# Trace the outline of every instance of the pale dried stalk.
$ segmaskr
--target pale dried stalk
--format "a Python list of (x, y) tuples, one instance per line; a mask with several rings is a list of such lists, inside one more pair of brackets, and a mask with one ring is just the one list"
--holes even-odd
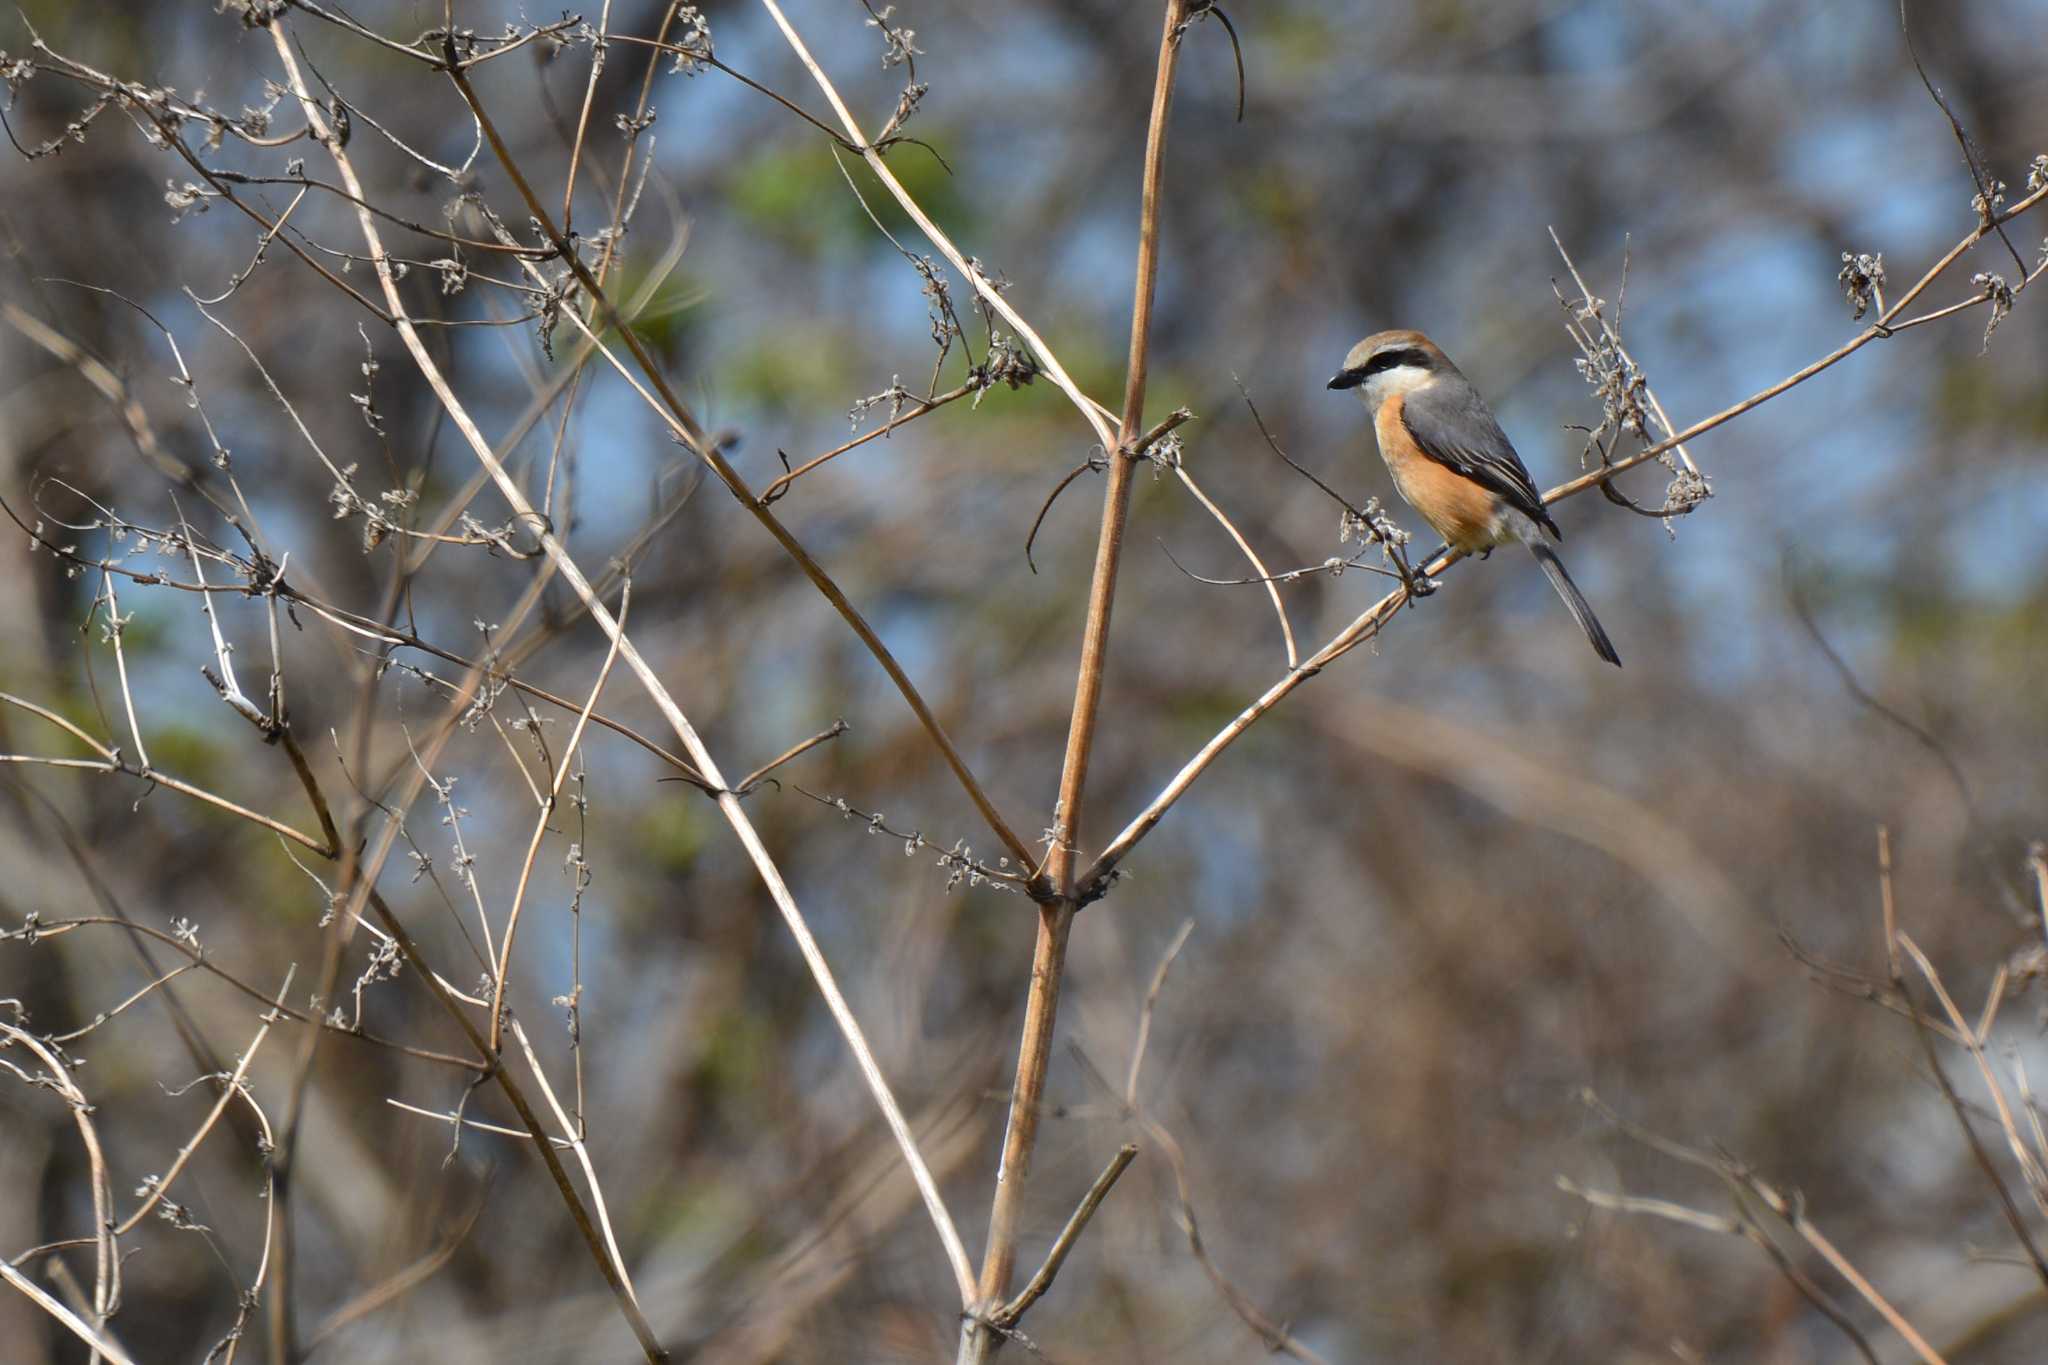
[[(1182, 767), (1153, 800), (1109, 843), (1077, 881), (1084, 897), (1099, 894), (1118, 863), (1163, 817), (1224, 749), (1302, 684), (1377, 630), (1407, 601), (1405, 591), (1398, 590), (1381, 599), (1315, 653), (1267, 689), (1212, 738)], [(1446, 555), (1421, 569), (1423, 577), (1435, 576), (1453, 560)]]
[(212, 599), (213, 593), (204, 590), (207, 586), (197, 548), (190, 529), (188, 524), (184, 528), (186, 545), (197, 581), (201, 588), (199, 599), (210, 628), (219, 675), (215, 687), (223, 702), (260, 730), (269, 733), (271, 722), (241, 690), (232, 664), (231, 651), (219, 626)]
[(0, 1276), (75, 1335), (92, 1350), (116, 1365), (134, 1365), (132, 1358), (61, 1302), (4, 1259), (0, 1259)]
[(1588, 1189), (1561, 1175), (1555, 1179), (1560, 1190), (1581, 1199), (1592, 1206), (1614, 1212), (1656, 1217), (1706, 1231), (1742, 1237), (1764, 1252), (1780, 1272), (1807, 1301), (1840, 1329), (1869, 1365), (1881, 1365), (1869, 1341), (1841, 1305), (1805, 1273), (1750, 1215), (1740, 1199), (1736, 1200), (1744, 1215), (1738, 1218), (1714, 1215), (1669, 1201)]
[(1809, 1244), (1880, 1314), (1926, 1365), (1947, 1365), (1946, 1361), (1911, 1324), (1835, 1246), (1806, 1215), (1804, 1199), (1795, 1196), (1790, 1198), (1732, 1158), (1699, 1151), (1640, 1127), (1610, 1109), (1588, 1089), (1581, 1094), (1587, 1104), (1635, 1140), (1678, 1161), (1712, 1173), (1739, 1196), (1753, 1196)]
[[(166, 1196), (169, 1189), (224, 1112), (229, 1102), (239, 1094), (247, 1072), (278, 1015), (274, 1012), (266, 1012), (260, 1026), (234, 1071), (225, 1081), (214, 1105), (193, 1135), (182, 1147), (164, 1175), (150, 1185), (148, 1194), (137, 1208), (113, 1229), (114, 1236), (124, 1235), (133, 1230)], [(296, 970), (295, 966), (288, 969), (277, 998), (280, 1004), (287, 993)]]
[(600, 1183), (586, 1143), (576, 1124), (572, 1122), (554, 1092), (523, 1028), (515, 1018), (512, 1022), (513, 1035), (525, 1057), (545, 1100), (567, 1136), (563, 1144), (574, 1152), (583, 1171), (598, 1222), (616, 1272), (625, 1285), (626, 1293), (638, 1302), (625, 1261), (617, 1243)]
[(587, 131), (597, 88), (606, 60), (612, 0), (603, 0), (596, 36), (592, 44), (592, 58), (585, 92), (571, 146), (571, 160), (565, 179), (561, 216), (564, 233), (572, 229), (575, 185), (584, 153)]
[(1979, 1070), (2023, 1179), (2041, 1212), (2048, 1217), (2048, 1176), (2027, 1144), (1984, 1047), (1995, 1004), (2002, 997), (2008, 976), (2002, 964), (1993, 982), (1983, 1023), (1974, 1028), (1965, 1020), (1932, 963), (1907, 932), (1901, 931), (1896, 937), (1935, 994)]
[[(204, 951), (162, 929), (110, 915), (93, 915), (61, 919), (39, 919), (36, 929), (37, 938), (45, 940), (88, 927), (112, 927), (131, 932), (188, 958), (187, 967), (204, 972), (231, 988), (267, 1005), (292, 1021), (425, 1062), (479, 1073), (489, 1070), (476, 1060), (413, 1046), (385, 1038), (367, 1030), (329, 1022), (317, 1014), (270, 1002), (250, 984), (218, 966)], [(52, 1041), (63, 1042), (76, 1035), (60, 1035)]]
[(566, 780), (591, 715), (611, 673), (627, 619), (630, 600), (630, 580), (625, 581), (618, 615), (619, 633), (613, 636), (596, 680), (581, 711), (547, 792), (536, 799), (538, 810), (507, 919), (502, 947), (496, 964), (490, 1022), (490, 1046), (493, 1054), (499, 1051), (506, 984), (509, 973), (512, 948), (531, 875), (549, 817), (554, 813), (562, 784)]
[(1258, 579), (1262, 581), (1280, 624), (1289, 668), (1298, 667), (1299, 661), (1296, 640), (1275, 579), (1247, 540), (1233, 523), (1196, 483), (1178, 460), (1175, 464), (1175, 472), (1193, 495), (1222, 526), (1251, 564)]
[(2048, 1162), (2048, 1131), (2044, 1131), (2040, 1110), (2031, 1091), (2030, 1084), (2024, 1061), (2017, 1048), (2009, 1048), (2008, 1058), (2013, 1066), (2022, 1111), (2027, 1116), (2037, 1158), (2041, 1162)]
[[(330, 999), (340, 976), (343, 952), (368, 909), (374, 912), (423, 977), (433, 980), (436, 996), (475, 1046), (482, 1075), (495, 1080), (525, 1122), (538, 1126), (514, 1079), (456, 1006), (444, 983), (429, 970), (377, 893), (376, 886), (412, 808), (441, 753), (457, 732), (458, 722), (492, 670), (487, 661), (467, 665), (462, 682), (447, 685), (453, 699), (421, 756), (407, 732), (407, 746), (415, 762), (402, 787), (379, 805), (387, 818), (366, 855), (353, 843), (343, 848), (343, 884), (350, 888), (323, 942), (317, 998)], [(290, 1277), (294, 1263), (291, 1229), (284, 1212), (280, 1212), (281, 1244), (279, 1284), (270, 1299), (271, 1356), (282, 1360), (296, 1356)], [(296, 1150), (296, 1136), (322, 1033), (315, 1031), (305, 1036), (298, 1056), (277, 1159), (287, 1170)], [(542, 1160), (592, 1254), (602, 1264), (598, 1235), (558, 1160), (550, 1153)], [(536, 605), (556, 570), (549, 560), (531, 577), (505, 619), (505, 629), (514, 631)], [(361, 697), (359, 767), (368, 760), (370, 685), (366, 680)], [(489, 923), (474, 877), (464, 877), (476, 905), (486, 952), (495, 957)], [(627, 1303), (628, 1316), (645, 1347), (653, 1335), (631, 1316), (638, 1307)], [(657, 1343), (647, 1347), (651, 1359), (660, 1351)]]
[[(657, 675), (594, 593), (588, 579), (551, 530), (543, 528), (539, 537), (545, 553), (606, 635), (679, 738), (704, 779), (720, 790), (716, 800), (785, 920), (912, 1173), (956, 1275), (964, 1303), (972, 1299), (973, 1276), (965, 1249), (906, 1121), (818, 945), (781, 874), (736, 796), (728, 789), (710, 752)], [(419, 371), (515, 513), (522, 518), (536, 515), (517, 482), (511, 477), (433, 359), (404, 309), (375, 220), (362, 206), (366, 196), (350, 160), (330, 131), (324, 109), (308, 90), (281, 23), (272, 22), (272, 38), (305, 117), (328, 150), (356, 203), (359, 225), (397, 331)], [(651, 1358), (663, 1354), (600, 1246), (592, 1248)], [(541, 1144), (538, 1149), (552, 1162), (552, 1150)]]
[(93, 1118), (94, 1109), (71, 1075), (61, 1055), (34, 1034), (0, 1020), (0, 1044), (18, 1045), (35, 1054), (47, 1069), (47, 1077), (30, 1077), (11, 1063), (0, 1061), (0, 1065), (58, 1095), (71, 1111), (87, 1156), (93, 1203), (95, 1266), (93, 1312), (97, 1325), (104, 1329), (111, 1307), (119, 1302), (123, 1258), (119, 1252), (114, 1222), (111, 1187), (105, 1156)]
[[(261, 1292), (269, 1278), (273, 1256), (285, 1218), (284, 1202), (277, 1198), (276, 1184), (279, 1173), (275, 1162), (265, 1162), (260, 1206), (265, 1212), (263, 1240), (258, 1262), (247, 1287), (241, 1294), (236, 1318), (222, 1360), (224, 1365), (231, 1365), (246, 1337), (244, 1328), (260, 1302)], [(260, 1132), (261, 1151), (274, 1152), (277, 1146), (274, 1133), (267, 1115), (245, 1087), (234, 1091), (249, 1109)], [(287, 1016), (283, 1008), (284, 990), (280, 991), (265, 1022)]]
[[(2038, 1277), (2048, 1286), (2048, 1265), (1998, 1169), (1976, 1133), (1970, 1113), (1950, 1081), (1933, 1044), (1930, 1027), (1900, 976), (1894, 976), (1894, 983), (1914, 1028), (1933, 1080), (1953, 1112), (1967, 1147), (1995, 1194), (2002, 1213)], [(1879, 826), (1879, 876), (1887, 941), (1895, 972), (1900, 948), (1908, 950), (1932, 985), (1949, 1013), (1956, 1038), (1975, 1054), (1980, 1052), (1979, 1040), (1945, 991), (1930, 963), (1897, 924), (1888, 829)], [(1992, 1007), (2003, 994), (2004, 971), (2002, 967), (1986, 1010), (1983, 1027), (1988, 1030), (1994, 1011)], [(1987, 1066), (1986, 1081), (2002, 1112), (2006, 1109), (2002, 1092), (1981, 1055), (1979, 1064)], [(2008, 1113), (2005, 1118), (2009, 1138), (2018, 1141)], [(2028, 1154), (2019, 1143), (2023, 1171), (2028, 1165)]]
[(1738, 1219), (1708, 1213), (1662, 1199), (1613, 1193), (1585, 1187), (1560, 1175), (1555, 1182), (1558, 1188), (1594, 1207), (1613, 1212), (1651, 1216), (1706, 1231), (1730, 1235), (1743, 1235), (1746, 1224)]
[[(517, 647), (495, 654), (492, 659), (474, 659), (439, 646), (413, 633), (400, 631), (301, 594), (286, 591), (287, 598), (344, 631), (383, 645), (415, 650), (472, 672), (564, 711), (578, 711), (579, 703), (536, 685), (510, 671), (523, 649)], [(683, 780), (708, 791), (709, 787), (685, 760), (628, 725), (604, 714), (592, 712), (590, 721), (623, 737), (676, 770)], [(431, 682), (453, 693), (458, 686), (435, 677)], [(535, 636), (527, 636), (522, 644), (539, 639)]]
[[(387, 814), (381, 851), (389, 849), (402, 826), (401, 815), (410, 809), (421, 785), (432, 786), (443, 809), (443, 823), (448, 827), (459, 879), (474, 909), (487, 967), (496, 964), (497, 950), (480, 881), (473, 873), (460, 870), (473, 862), (460, 821), (460, 810), (452, 800), (452, 783), (436, 782), (431, 767), (456, 726), (453, 717), (463, 713), (458, 705), (433, 737), (429, 757), (422, 758), (408, 730), (404, 738), (416, 772), (402, 802), (392, 805), (393, 814)], [(357, 872), (357, 886), (372, 886), (381, 872), (383, 856)], [(338, 974), (339, 958), (330, 954), (326, 965)], [(359, 920), (352, 914), (343, 921), (351, 927)], [(322, 981), (331, 991), (333, 981)]]
[(102, 587), (108, 606), (108, 635), (114, 650), (123, 703), (130, 731), (142, 770), (148, 771), (150, 763), (136, 712), (125, 659), (125, 650), (122, 642), (125, 624), (119, 613), (114, 574), (102, 568)]
[(2031, 846), (2028, 853), (2029, 868), (2035, 877), (2040, 916), (2044, 942), (2048, 942), (2048, 847), (2038, 843)]
[[(405, 821), (422, 788), (428, 784), (433, 767), (456, 731), (457, 722), (486, 680), (495, 674), (485, 659), (470, 665), (461, 682), (452, 686), (448, 712), (429, 739), (423, 754), (413, 748), (409, 732), (406, 738), (415, 763), (403, 786), (385, 798), (386, 817), (375, 841), (357, 857), (350, 899), (336, 920), (336, 933), (343, 945), (351, 940), (383, 869), (403, 831)], [(515, 630), (537, 603), (555, 571), (552, 560), (528, 582), (506, 617), (506, 628)], [(472, 887), (487, 949), (492, 940), (479, 893)], [(333, 990), (333, 981), (323, 974), (323, 997)], [(330, 958), (324, 969), (334, 970), (338, 959)]]
[(0, 691), (0, 702), (16, 706), (62, 728), (93, 750), (98, 757), (91, 759), (48, 758), (29, 754), (0, 753), (0, 763), (18, 763), (59, 768), (75, 768), (108, 773), (125, 773), (193, 798), (261, 826), (325, 857), (332, 855), (331, 846), (276, 819), (240, 805), (203, 788), (157, 770), (140, 771), (127, 764), (117, 753), (56, 713), (16, 695)]
[[(90, 1022), (67, 1032), (45, 1035), (52, 1045), (68, 1044), (88, 1035), (121, 1015), (134, 1005), (187, 972), (198, 970), (199, 964), (195, 961), (189, 961), (159, 974), (111, 1008), (97, 1011)], [(38, 940), (45, 936), (43, 924), (39, 919), (35, 931)]]
[(920, 229), (998, 315), (1002, 317), (1031, 348), (1042, 369), (1078, 408), (1106, 450), (1116, 449), (1116, 442), (1096, 403), (1084, 394), (1043, 339), (975, 265), (962, 253), (907, 192), (870, 142), (836, 89), (775, 0), (761, 0), (789, 44), (819, 86), (850, 140), (873, 172)]
[(1786, 1219), (1795, 1230), (1875, 1309), (1926, 1365), (1948, 1365), (1945, 1360), (1912, 1325), (1801, 1212), (1785, 1207), (1781, 1198), (1773, 1209)]
[[(669, 1359), (631, 1294), (607, 1256), (599, 1235), (560, 1161), (552, 1139), (543, 1128), (539, 1117), (508, 1069), (501, 1062), (488, 1071), (518, 1115), (528, 1138), (532, 1139), (572, 1219), (599, 1266), (621, 1312), (649, 1360), (661, 1365)], [(397, 943), (407, 962), (431, 985), (435, 998), (479, 1054), (488, 1056), (486, 1041), (460, 1007), (463, 1003), (482, 1005), (455, 990), (429, 966), (417, 945), (380, 895), (370, 890), (367, 903)]]
[[(432, 1121), (446, 1124), (454, 1128), (485, 1133), (525, 1142), (535, 1141), (534, 1135), (524, 1129), (484, 1121), (446, 1111), (438, 1111), (387, 1097), (386, 1104), (390, 1107)], [(572, 1139), (548, 1136), (546, 1140), (557, 1149), (565, 1150), (571, 1147)]]
[(1892, 983), (1904, 994), (1904, 980), (1899, 951), (1899, 932), (1894, 888), (1891, 847), (1888, 826), (1880, 825), (1878, 831), (1878, 852), (1881, 922), (1887, 965)]

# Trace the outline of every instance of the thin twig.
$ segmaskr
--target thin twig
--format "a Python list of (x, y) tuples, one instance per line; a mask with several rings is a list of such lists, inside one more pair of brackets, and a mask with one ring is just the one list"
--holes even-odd
[(599, 22), (593, 39), (589, 73), (572, 143), (570, 163), (566, 174), (562, 201), (561, 222), (565, 233), (573, 228), (574, 193), (578, 173), (583, 157), (591, 113), (600, 79), (605, 66), (610, 32), (612, 0), (602, 0)]
[(624, 633), (630, 607), (631, 579), (624, 580), (617, 616), (618, 631), (612, 635), (599, 673), (579, 714), (548, 791), (538, 799), (534, 826), (522, 864), (493, 975), (493, 990), (489, 1028), (489, 1046), (494, 1056), (501, 1046), (506, 990), (513, 946), (533, 868), (550, 816), (554, 813), (562, 784), (566, 780), (592, 712), (611, 674)]
[(37, 1083), (60, 1097), (70, 1111), (84, 1149), (92, 1199), (92, 1236), (95, 1258), (92, 1312), (95, 1325), (103, 1332), (113, 1306), (120, 1301), (123, 1260), (115, 1227), (112, 1190), (105, 1152), (94, 1121), (94, 1108), (74, 1079), (61, 1052), (32, 1033), (0, 1020), (0, 1047), (19, 1045), (40, 1059), (46, 1071)]
[(127, 622), (120, 616), (114, 576), (102, 571), (102, 589), (107, 605), (106, 635), (114, 650), (124, 709), (140, 765), (145, 772), (149, 770), (150, 763), (137, 716), (127, 668), (123, 638)]
[(1117, 444), (1106, 422), (1033, 327), (1014, 308), (984, 272), (968, 259), (914, 200), (886, 164), (877, 147), (870, 143), (838, 92), (775, 0), (761, 0), (794, 52), (818, 84), (852, 144), (903, 209), (984, 300), (1029, 344), (1047, 375), (1067, 394), (1107, 450)]
[(1736, 1192), (1755, 1197), (1823, 1257), (1835, 1271), (1871, 1305), (1927, 1365), (1947, 1365), (1946, 1361), (1807, 1216), (1803, 1197), (1783, 1194), (1748, 1168), (1728, 1157), (1702, 1152), (1655, 1133), (1625, 1119), (1588, 1090), (1581, 1092), (1581, 1100), (1633, 1139), (1676, 1160), (1714, 1174)]
[(2048, 844), (2036, 842), (2029, 846), (2027, 854), (2028, 866), (2035, 879), (2040, 921), (2044, 944), (2048, 944)]
[(1783, 567), (1782, 577), (1795, 614), (1810, 637), (1834, 670), (1844, 689), (1854, 701), (1904, 732), (1928, 750), (1942, 764), (1962, 801), (1966, 814), (1973, 824), (1977, 821), (1976, 803), (1971, 786), (1959, 763), (1945, 743), (1923, 726), (1882, 701), (1865, 688), (1849, 664), (1824, 634), (1802, 587), (1793, 572), (1789, 555)]
[(1036, 537), (1052, 507), (1063, 492), (1079, 477), (1091, 471), (1099, 471), (1107, 468), (1107, 458), (1096, 452), (1074, 467), (1058, 481), (1043, 502), (1027, 534), (1024, 549), (1027, 566), (1033, 575), (1038, 572), (1032, 552)]
[(752, 791), (773, 771), (813, 748), (847, 733), (850, 728), (842, 717), (824, 730), (792, 746), (776, 757), (748, 774), (735, 789), (736, 794), (745, 795)]
[(1010, 1329), (1051, 1286), (1065, 1260), (1099, 1207), (1123, 1172), (1137, 1156), (1139, 1149), (1135, 1144), (1124, 1144), (1103, 1170), (1068, 1220), (1038, 1269), (1017, 1296), (990, 1317), (999, 1329)]
[(1195, 921), (1189, 918), (1183, 921), (1156, 968), (1141, 1009), (1131, 1060), (1123, 1095), (1125, 1105), (1134, 1110), (1137, 1106), (1137, 1091), (1140, 1072), (1149, 1040), (1155, 1009), (1170, 969), (1192, 933)]
[(1878, 829), (1878, 859), (1880, 890), (1881, 927), (1886, 960), (1891, 982), (1910, 1012), (1917, 1016), (1917, 1012), (1905, 990), (1899, 946), (1899, 930), (1894, 887), (1891, 845), (1888, 826), (1880, 825)]
[(1263, 581), (1282, 631), (1287, 667), (1292, 668), (1298, 665), (1299, 659), (1296, 642), (1286, 610), (1278, 589), (1278, 580), (1271, 574), (1248, 541), (1217, 504), (1199, 486), (1178, 459), (1174, 465), (1175, 472), (1192, 494), (1225, 530), (1252, 565), (1259, 578), (1253, 581)]
[(1742, 1220), (1708, 1213), (1662, 1199), (1618, 1194), (1583, 1187), (1562, 1175), (1555, 1180), (1559, 1189), (1595, 1207), (1614, 1212), (1647, 1215), (1706, 1231), (1740, 1236), (1745, 1228)]
[(142, 770), (62, 717), (15, 695), (0, 691), (0, 702), (22, 708), (66, 730), (95, 751), (96, 759), (59, 758), (0, 752), (0, 763), (17, 763), (59, 768), (73, 768), (133, 776), (152, 785), (175, 791), (269, 830), (325, 857), (331, 855), (331, 846), (275, 818), (244, 806), (161, 770)]
[(289, 1020), (433, 1064), (482, 1073), (490, 1069), (475, 1060), (401, 1043), (361, 1029), (344, 1026), (312, 1013), (270, 1001), (259, 989), (219, 966), (203, 949), (167, 930), (113, 915), (91, 915), (57, 919), (38, 918), (33, 926), (0, 932), (0, 941), (36, 942), (95, 926), (118, 927), (185, 954), (190, 959), (189, 966), (209, 974)]
[[(1874, 1004), (1903, 1018), (1910, 1018), (1917, 1007), (1910, 1006), (1898, 990), (1837, 963), (1829, 961), (1812, 952), (1781, 928), (1779, 935), (1780, 943), (1809, 971), (1810, 979), (1842, 994)], [(1925, 1024), (1940, 1036), (1960, 1044), (1962, 1040), (1944, 1022), (1928, 1019)]]
[(7, 1261), (0, 1259), (0, 1278), (18, 1290), (100, 1356), (115, 1365), (134, 1365), (134, 1361), (112, 1340), (84, 1320)]
[[(1995, 210), (1995, 193), (1991, 175), (1977, 146), (1927, 72), (1913, 41), (1908, 20), (1907, 0), (1899, 0), (1899, 17), (1901, 32), (1909, 57), (1926, 91), (1946, 118), (1959, 145), (1978, 195), (1979, 212), (1988, 219)], [(2027, 273), (2026, 262), (2001, 226), (1997, 232), (2011, 254), (2023, 279)]]
[(618, 1245), (603, 1192), (588, 1145), (555, 1094), (523, 1028), (515, 1017), (512, 1021), (512, 1031), (538, 1087), (564, 1133), (568, 1135), (565, 1145), (573, 1151), (583, 1172), (593, 1209), (616, 1274), (624, 1284), (627, 1295), (638, 1302), (624, 1257)]
[[(384, 1280), (366, 1289), (331, 1312), (307, 1337), (305, 1348), (309, 1356), (316, 1352), (321, 1343), (350, 1324), (383, 1308), (401, 1298), (443, 1268), (467, 1239), (487, 1204), (487, 1194), (480, 1192), (461, 1224), (442, 1237), (440, 1244)], [(519, 1131), (518, 1137), (524, 1138), (528, 1135)]]
[(772, 504), (786, 494), (793, 483), (815, 469), (850, 451), (878, 438), (888, 437), (897, 429), (944, 406), (981, 391), (975, 383), (969, 382), (930, 399), (911, 398), (914, 408), (909, 412), (893, 416), (886, 422), (790, 470), (764, 487), (760, 495), (763, 503)]
[(220, 1081), (221, 1093), (191, 1138), (182, 1146), (164, 1174), (147, 1182), (145, 1196), (133, 1212), (113, 1228), (114, 1236), (123, 1236), (130, 1232), (165, 1199), (169, 1190), (200, 1145), (216, 1124), (230, 1101), (241, 1092), (245, 1077), (272, 1025), (281, 1015), (275, 1011), (287, 994), (296, 971), (296, 966), (287, 969), (271, 1012), (265, 1014), (254, 1037), (242, 1054), (234, 1072)]
[(1557, 1187), (1594, 1207), (1622, 1213), (1652, 1216), (1708, 1231), (1740, 1236), (1765, 1251), (1784, 1278), (1847, 1337), (1868, 1365), (1881, 1365), (1877, 1352), (1844, 1308), (1794, 1263), (1790, 1256), (1744, 1211), (1743, 1216), (1734, 1218), (1710, 1214), (1665, 1200), (1590, 1190), (1560, 1175)]
[[(2027, 1187), (2044, 1214), (2048, 1214), (2048, 1181), (2020, 1133), (2001, 1084), (1984, 1051), (1982, 1034), (1966, 1022), (1928, 959), (1907, 932), (1900, 931), (1899, 942), (1933, 990), (1977, 1065)], [(2044, 1287), (2048, 1289), (2048, 1265), (2022, 1214), (1977, 1135), (1923, 1030), (1921, 1034), (1929, 1064), (1944, 1095), (1948, 1098), (1974, 1156), (1997, 1195), (2008, 1224)], [(2003, 990), (2004, 975), (2002, 969), (1994, 988), (1993, 999)]]
[[(1325, 1358), (1260, 1307), (1223, 1272), (1210, 1253), (1196, 1212), (1185, 1150), (1169, 1129), (1142, 1108), (1127, 1108), (1129, 1115), (1165, 1153), (1174, 1178), (1179, 1219), (1192, 1256), (1228, 1307), (1257, 1336), (1270, 1352), (1285, 1354), (1308, 1365), (1326, 1365)], [(1108, 1095), (1115, 1093), (1108, 1080), (1077, 1045), (1069, 1046), (1085, 1075)]]

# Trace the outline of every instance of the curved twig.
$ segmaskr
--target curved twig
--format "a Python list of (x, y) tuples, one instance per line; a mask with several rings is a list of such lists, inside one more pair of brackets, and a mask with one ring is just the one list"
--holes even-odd
[(1287, 665), (1291, 668), (1298, 664), (1298, 653), (1294, 635), (1275, 580), (1248, 541), (1223, 512), (1219, 506), (1204, 493), (1180, 461), (1176, 459), (1174, 466), (1177, 475), (1195, 497), (1223, 527), (1254, 568), (1264, 583), (1281, 628), (1285, 649)]

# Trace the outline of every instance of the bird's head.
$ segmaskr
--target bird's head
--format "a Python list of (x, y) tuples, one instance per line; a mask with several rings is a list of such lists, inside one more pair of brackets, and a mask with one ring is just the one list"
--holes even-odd
[(1434, 381), (1438, 376), (1457, 372), (1445, 354), (1426, 335), (1414, 330), (1388, 330), (1366, 337), (1350, 350), (1337, 374), (1326, 385), (1331, 390), (1355, 389), (1368, 409), (1376, 411), (1386, 399), (1411, 391)]

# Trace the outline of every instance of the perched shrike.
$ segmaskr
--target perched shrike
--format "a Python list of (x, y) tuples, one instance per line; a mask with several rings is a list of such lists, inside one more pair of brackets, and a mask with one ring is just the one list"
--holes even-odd
[(1328, 389), (1355, 389), (1372, 417), (1379, 448), (1399, 492), (1453, 548), (1481, 555), (1510, 540), (1528, 547), (1602, 659), (1619, 666), (1620, 661), (1603, 628), (1544, 536), (1561, 540), (1561, 532), (1544, 507), (1530, 475), (1475, 387), (1431, 340), (1416, 330), (1387, 330), (1368, 337), (1352, 348)]

